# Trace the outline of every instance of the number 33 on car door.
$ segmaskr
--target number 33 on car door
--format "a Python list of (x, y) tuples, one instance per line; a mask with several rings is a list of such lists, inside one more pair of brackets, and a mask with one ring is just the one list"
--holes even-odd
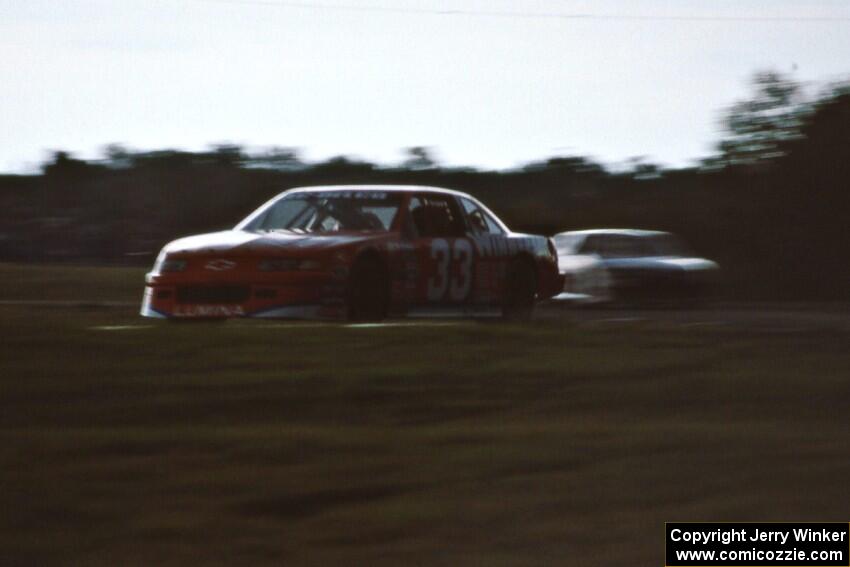
[(460, 238), (449, 240), (441, 238), (431, 240), (430, 253), (430, 258), (434, 265), (435, 271), (427, 281), (427, 297), (430, 302), (461, 302), (466, 300), (472, 287), (473, 248), (469, 239)]

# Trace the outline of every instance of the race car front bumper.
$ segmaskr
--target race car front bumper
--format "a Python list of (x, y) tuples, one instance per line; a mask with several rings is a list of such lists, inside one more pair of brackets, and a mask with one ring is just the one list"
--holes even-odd
[(339, 318), (345, 315), (344, 289), (340, 282), (329, 281), (295, 284), (182, 284), (150, 284), (146, 286), (140, 311), (141, 316), (156, 318), (193, 319), (216, 319), (242, 317), (271, 318)]

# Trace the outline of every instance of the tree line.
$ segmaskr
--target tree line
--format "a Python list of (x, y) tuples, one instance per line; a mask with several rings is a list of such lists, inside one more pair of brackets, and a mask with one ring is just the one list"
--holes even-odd
[(730, 298), (847, 300), (850, 296), (850, 270), (847, 266), (850, 174), (850, 83), (830, 84), (814, 97), (805, 97), (799, 84), (779, 73), (767, 72), (754, 76), (752, 94), (724, 112), (725, 133), (714, 154), (688, 169), (666, 169), (638, 159), (625, 171), (613, 171), (589, 159), (575, 156), (554, 157), (503, 172), (441, 166), (428, 148), (409, 148), (406, 161), (390, 167), (342, 156), (315, 163), (304, 162), (294, 148), (272, 148), (253, 153), (235, 145), (220, 145), (198, 153), (178, 150), (135, 151), (116, 145), (107, 147), (101, 160), (80, 160), (65, 152), (55, 152), (37, 175), (0, 175), (0, 261), (150, 264), (161, 245), (179, 236), (230, 227), (275, 193), (298, 185), (388, 183), (446, 186), (471, 193), (490, 205), (513, 229), (544, 234), (593, 227), (624, 227), (669, 230), (680, 234), (699, 253), (718, 261), (724, 270), (724, 294)]

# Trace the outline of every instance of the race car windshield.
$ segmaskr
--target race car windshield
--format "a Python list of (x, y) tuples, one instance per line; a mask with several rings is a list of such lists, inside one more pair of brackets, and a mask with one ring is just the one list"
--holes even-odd
[(652, 245), (654, 254), (660, 256), (668, 256), (672, 257), (683, 256), (688, 256), (692, 254), (687, 245), (674, 235), (670, 234), (662, 234), (652, 238)]
[(347, 192), (296, 193), (285, 197), (272, 204), (248, 229), (264, 231), (284, 230), (305, 233), (363, 232), (382, 232), (390, 229), (400, 208), (401, 195), (384, 192)]

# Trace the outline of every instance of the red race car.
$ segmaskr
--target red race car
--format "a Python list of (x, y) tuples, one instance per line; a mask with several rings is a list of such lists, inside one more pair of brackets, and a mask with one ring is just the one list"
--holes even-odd
[(162, 318), (201, 318), (257, 317), (274, 318), (345, 318), (357, 321), (377, 321), (389, 316), (449, 315), (500, 315), (517, 320), (530, 317), (536, 300), (548, 298), (562, 291), (555, 247), (546, 237), (513, 233), (480, 202), (463, 193), (439, 188), (408, 186), (327, 186), (288, 190), (262, 206), (231, 230), (177, 239), (164, 247), (147, 277), (141, 315)]

